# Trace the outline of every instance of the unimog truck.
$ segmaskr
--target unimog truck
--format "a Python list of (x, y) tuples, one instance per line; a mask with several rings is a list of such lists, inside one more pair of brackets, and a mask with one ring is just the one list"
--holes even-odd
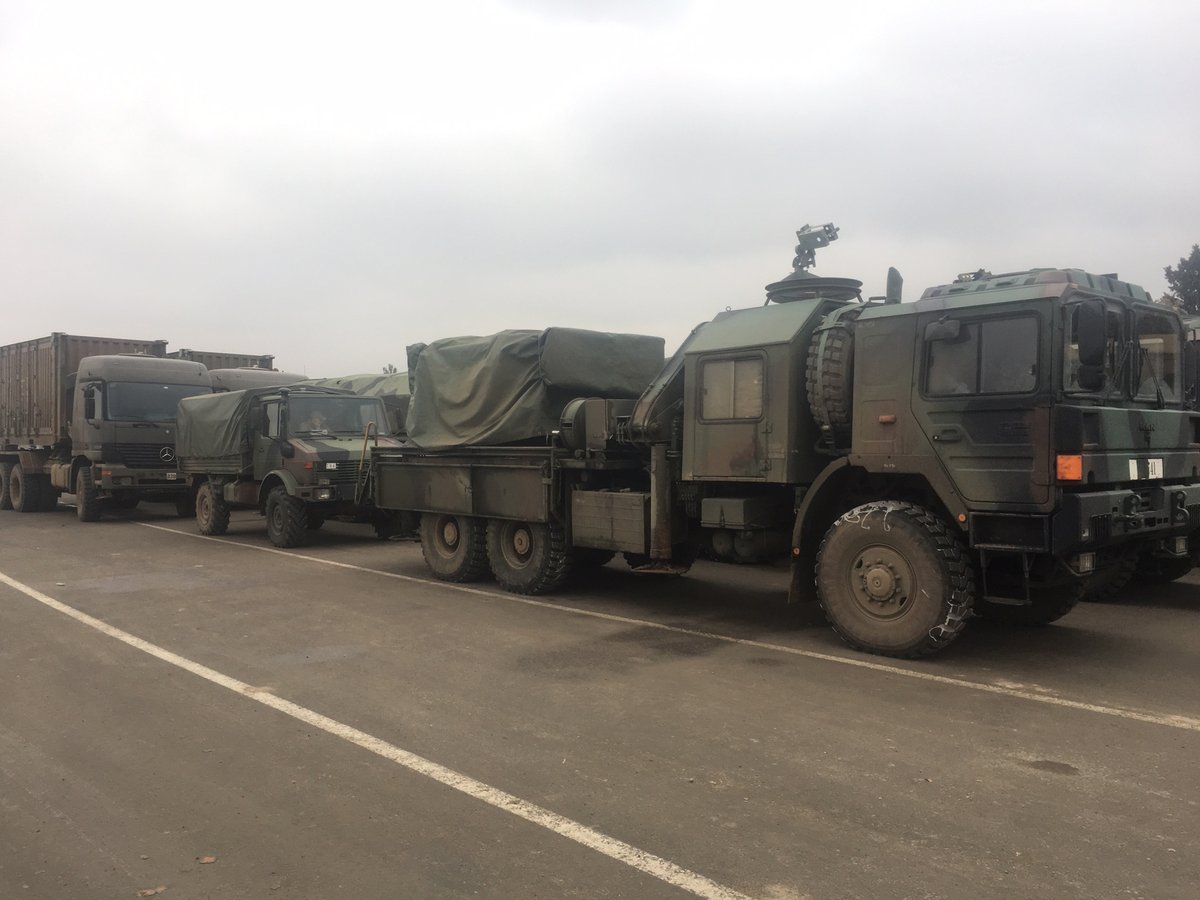
[[(440, 396), (421, 377), (434, 342), (418, 356), (407, 426), (410, 445), (376, 448), (372, 456), (375, 506), (420, 513), (422, 550), (435, 577), (458, 582), (493, 575), (504, 589), (524, 593), (552, 592), (576, 568), (605, 562), (619, 551), (638, 572), (681, 573), (698, 553), (746, 563), (790, 553), (792, 600), (817, 599), (835, 631), (854, 648), (889, 656), (918, 657), (946, 648), (974, 616), (1020, 625), (1046, 625), (1068, 612), (1088, 588), (1123, 577), (1133, 560), (1189, 568), (1200, 518), (1200, 416), (1184, 403), (1183, 329), (1179, 317), (1135, 285), (1073, 269), (1040, 269), (994, 276), (980, 270), (925, 291), (917, 302), (900, 303), (900, 274), (889, 272), (887, 296), (862, 302), (860, 280), (811, 274), (815, 251), (837, 237), (836, 227), (801, 230), (792, 274), (768, 287), (765, 306), (727, 311), (698, 327), (634, 399), (582, 394), (565, 405), (554, 428), (493, 441), (485, 434), (455, 444), (442, 439), (457, 407), (426, 408)], [(497, 396), (484, 372), (460, 396)]]
[(0, 347), (0, 509), (30, 512), (54, 509), (61, 492), (75, 493), (77, 515), (81, 521), (95, 521), (106, 507), (132, 508), (142, 499), (175, 501), (181, 515), (191, 515), (190, 500), (175, 465), (175, 407), (180, 398), (211, 391), (207, 369), (199, 362), (163, 358), (166, 342), (78, 336), (56, 333), (44, 338)]
[(386, 414), (381, 400), (340, 390), (299, 385), (273, 386), (219, 392), (182, 401), (179, 408), (179, 466), (194, 500), (196, 521), (202, 535), (225, 534), (233, 508), (254, 508), (265, 517), (269, 539), (278, 547), (299, 546), (330, 517), (348, 517), (371, 522), (382, 538), (399, 530), (399, 517), (375, 510), (370, 501), (368, 449), (398, 446), (396, 439), (378, 434)]

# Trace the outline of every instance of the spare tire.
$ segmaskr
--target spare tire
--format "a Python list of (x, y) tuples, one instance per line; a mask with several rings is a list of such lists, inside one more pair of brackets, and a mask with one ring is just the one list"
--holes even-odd
[(842, 307), (828, 314), (813, 335), (809, 349), (806, 371), (806, 385), (810, 409), (824, 437), (828, 438), (834, 448), (848, 448), (851, 442), (854, 347), (854, 327), (863, 307), (855, 305)]

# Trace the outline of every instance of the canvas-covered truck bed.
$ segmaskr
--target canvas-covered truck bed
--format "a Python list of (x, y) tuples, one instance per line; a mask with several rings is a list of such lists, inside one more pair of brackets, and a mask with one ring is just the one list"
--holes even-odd
[(258, 396), (270, 392), (273, 387), (223, 392), (183, 399), (179, 404), (177, 419), (177, 453), (182, 474), (208, 473), (235, 474), (252, 465), (252, 449), (248, 436), (247, 422), (253, 400)]
[(664, 365), (664, 340), (654, 336), (599, 332), (567, 328), (549, 328), (542, 331), (512, 330), (485, 337), (456, 337), (410, 347), (409, 362), (412, 390), (406, 423), (408, 442), (427, 449), (505, 445), (545, 438), (558, 428), (565, 404), (578, 397), (637, 399)]

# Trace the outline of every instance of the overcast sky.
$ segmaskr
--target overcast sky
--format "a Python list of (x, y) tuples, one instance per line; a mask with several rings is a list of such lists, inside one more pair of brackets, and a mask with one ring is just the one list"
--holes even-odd
[(171, 347), (274, 354), (281, 369), (330, 376), (404, 365), (406, 344), (449, 336), (555, 325), (658, 334), (672, 350), (693, 326), (727, 307), (758, 305), (765, 285), (789, 273), (797, 227), (834, 221), (842, 238), (818, 256), (817, 273), (860, 278), (867, 293), (881, 293), (889, 264), (902, 270), (907, 300), (965, 270), (1066, 266), (1117, 273), (1159, 295), (1167, 288), (1161, 272), (1200, 242), (1200, 2), (935, 2), (607, 0), (429, 0), (383, 3), (0, 2), (0, 344), (56, 332), (168, 340)]

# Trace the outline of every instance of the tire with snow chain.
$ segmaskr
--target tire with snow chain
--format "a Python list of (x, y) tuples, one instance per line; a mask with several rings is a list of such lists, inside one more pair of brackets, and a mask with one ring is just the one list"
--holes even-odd
[(441, 580), (460, 583), (483, 580), (489, 574), (485, 521), (479, 518), (446, 514), (426, 513), (420, 517), (420, 543), (426, 564), (434, 576)]
[(814, 334), (810, 343), (806, 368), (806, 386), (810, 409), (822, 432), (829, 435), (836, 447), (849, 447), (851, 435), (854, 350), (854, 326), (863, 308), (856, 306), (842, 308), (830, 314)]
[(1034, 627), (1047, 625), (1061, 618), (1071, 611), (1083, 597), (1086, 589), (1086, 579), (1080, 579), (1075, 582), (1061, 586), (1030, 589), (1031, 603), (1020, 605), (1005, 604), (979, 599), (975, 602), (975, 614), (983, 619), (1001, 624)]
[(301, 546), (306, 543), (308, 535), (308, 511), (304, 502), (299, 498), (291, 496), (283, 486), (276, 486), (269, 492), (265, 509), (268, 537), (275, 546), (285, 548)]
[(500, 586), (511, 592), (532, 595), (548, 593), (561, 585), (570, 574), (571, 558), (566, 545), (565, 532), (561, 527), (552, 523), (533, 523), (504, 520), (490, 520), (487, 526), (487, 555), (492, 572)]
[(896, 501), (876, 501), (856, 507), (836, 520), (826, 533), (816, 556), (816, 584), (821, 607), (834, 630), (849, 646), (882, 655), (912, 659), (940, 651), (953, 642), (968, 621), (975, 598), (975, 577), (966, 551), (959, 539), (936, 514), (918, 505)]
[(1113, 599), (1121, 594), (1138, 569), (1139, 557), (1138, 553), (1127, 553), (1116, 561), (1090, 576), (1085, 581), (1082, 600), (1093, 602), (1105, 602)]

